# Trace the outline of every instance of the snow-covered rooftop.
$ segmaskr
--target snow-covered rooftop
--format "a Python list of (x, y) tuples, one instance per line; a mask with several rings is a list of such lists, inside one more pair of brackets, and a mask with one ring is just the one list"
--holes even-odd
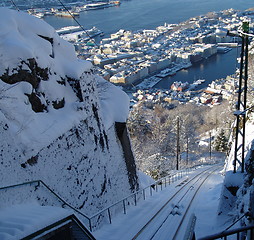
[(45, 206), (41, 206), (36, 203), (32, 203), (34, 204), (29, 204), (17, 205), (7, 208), (1, 209), (0, 214), (0, 240), (14, 240), (23, 238), (56, 222), (72, 214), (71, 212), (65, 209), (57, 207)]

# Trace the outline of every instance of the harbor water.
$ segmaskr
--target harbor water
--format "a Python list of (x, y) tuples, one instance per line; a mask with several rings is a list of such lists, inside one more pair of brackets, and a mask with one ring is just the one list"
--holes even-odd
[[(109, 37), (110, 34), (122, 29), (134, 31), (142, 29), (153, 29), (165, 23), (177, 23), (188, 20), (189, 18), (208, 13), (207, 12), (224, 10), (232, 8), (238, 10), (243, 10), (254, 7), (253, 0), (200, 0), (122, 0), (120, 6), (116, 6), (108, 8), (88, 11), (80, 13), (78, 20), (84, 28), (89, 29), (95, 26), (104, 32), (105, 36), (103, 37)], [(222, 78), (235, 72), (236, 68), (236, 61), (238, 50), (234, 49), (225, 54), (217, 54), (204, 61), (197, 63), (190, 68), (186, 70), (179, 71), (175, 76), (164, 79), (155, 86), (168, 89), (171, 83), (175, 81), (185, 81), (192, 82), (198, 79), (206, 79), (206, 82), (202, 86), (209, 83), (215, 79)], [(57, 29), (66, 26), (77, 25), (73, 19), (69, 18), (63, 18), (52, 16), (48, 16), (43, 19)]]
[(235, 73), (236, 69), (238, 66), (237, 59), (235, 58), (239, 57), (240, 48), (233, 48), (232, 50), (224, 54), (218, 54), (214, 55), (207, 59), (200, 62), (196, 63), (191, 67), (187, 69), (184, 69), (180, 71), (175, 75), (171, 77), (167, 77), (162, 80), (154, 87), (164, 89), (169, 89), (173, 82), (178, 81), (192, 83), (199, 79), (205, 79), (205, 82), (198, 86), (197, 90), (209, 86), (207, 85), (216, 79), (220, 79), (232, 74)]

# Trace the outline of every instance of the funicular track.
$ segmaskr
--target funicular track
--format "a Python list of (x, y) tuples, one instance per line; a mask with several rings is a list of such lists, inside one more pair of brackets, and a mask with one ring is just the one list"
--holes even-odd
[(222, 165), (218, 165), (207, 168), (192, 178), (187, 181), (186, 180), (177, 186), (179, 188), (167, 201), (147, 222), (138, 232), (132, 239), (170, 239), (174, 240), (183, 239), (179, 237), (180, 230), (186, 231), (186, 228), (182, 229), (183, 227), (183, 223), (189, 220), (187, 218), (188, 212), (194, 199), (201, 187), (205, 182), (210, 175), (218, 169)]

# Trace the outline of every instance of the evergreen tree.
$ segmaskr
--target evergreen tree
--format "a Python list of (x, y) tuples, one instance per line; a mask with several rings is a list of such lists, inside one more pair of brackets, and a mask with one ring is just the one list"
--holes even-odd
[(223, 129), (222, 128), (220, 132), (217, 136), (214, 142), (214, 149), (217, 151), (222, 152), (226, 152), (228, 148), (227, 146), (228, 142), (228, 140), (225, 135), (225, 133)]

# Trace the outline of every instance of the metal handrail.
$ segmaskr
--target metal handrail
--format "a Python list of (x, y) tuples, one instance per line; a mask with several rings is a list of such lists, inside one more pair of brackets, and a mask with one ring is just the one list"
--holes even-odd
[(23, 183), (13, 185), (2, 187), (0, 187), (0, 190), (4, 190), (6, 189), (13, 188), (30, 184), (37, 183), (39, 187), (40, 183), (41, 184), (49, 191), (58, 199), (65, 205), (67, 206), (77, 213), (84, 217), (89, 221), (89, 227), (91, 232), (91, 218), (90, 218), (80, 211), (72, 206), (68, 203), (61, 197), (51, 189), (41, 180), (33, 180), (35, 181), (31, 181)]
[(108, 212), (109, 220), (110, 224), (111, 223), (111, 219), (110, 208), (111, 208), (118, 204), (122, 202), (124, 203), (123, 205), (124, 213), (126, 213), (125, 201), (129, 198), (133, 197), (134, 195), (135, 201), (135, 206), (137, 202), (136, 196), (143, 191), (143, 195), (145, 190), (150, 188), (150, 195), (152, 195), (151, 189), (154, 188), (158, 189), (158, 185), (161, 185), (161, 191), (162, 189), (163, 182), (165, 182), (165, 188), (166, 186), (167, 178), (170, 186), (170, 179), (176, 177), (177, 177), (178, 180), (179, 174), (182, 176), (184, 170), (186, 173), (190, 171), (190, 167), (179, 171), (172, 175), (169, 175), (158, 180), (144, 188), (137, 191), (133, 193), (111, 205), (101, 210), (95, 214), (89, 217), (77, 209), (72, 206), (68, 203), (51, 189), (41, 180), (36, 180), (18, 184), (6, 186), (4, 187), (0, 187), (0, 190), (4, 190), (6, 189), (13, 188), (30, 184), (37, 183), (39, 187), (40, 183), (41, 184), (58, 199), (65, 205), (72, 209), (74, 211), (82, 216), (88, 220), (89, 224), (89, 230), (92, 231), (92, 224), (91, 220), (95, 217), (101, 214), (106, 211)]
[(254, 235), (254, 225), (250, 225), (252, 226), (248, 226), (235, 229), (231, 230), (224, 231), (220, 233), (216, 234), (215, 234), (198, 239), (201, 240), (206, 240), (223, 239), (221, 238), (227, 239), (227, 235), (228, 236), (232, 235), (237, 234), (237, 238), (234, 239), (240, 239), (240, 233), (242, 233), (250, 231), (250, 235), (251, 234), (249, 239), (253, 239)]
[(101, 210), (95, 214), (89, 217), (92, 218), (98, 215), (107, 210), (107, 209), (112, 207), (120, 203), (129, 198), (134, 196), (135, 195), (136, 195), (141, 192), (149, 188), (157, 185), (161, 185), (163, 180), (167, 178), (169, 178), (173, 177), (179, 173), (175, 173), (177, 174), (170, 176), (172, 175), (169, 175), (158, 180), (144, 188), (137, 191), (127, 196), (116, 202), (105, 208)]
[[(182, 178), (183, 170), (186, 172), (186, 173), (190, 171), (190, 168), (187, 168), (179, 171), (172, 175), (169, 175), (158, 180), (144, 188), (137, 191), (111, 205), (101, 210), (95, 214), (89, 217), (92, 219), (101, 214), (107, 211), (110, 225), (112, 223), (111, 219), (112, 219), (110, 211), (110, 207), (111, 208), (122, 202), (123, 202), (123, 206), (124, 214), (126, 214), (126, 209), (125, 202), (128, 198), (135, 197), (135, 206), (137, 202), (136, 199), (136, 195), (139, 193), (143, 192), (143, 195), (145, 190), (150, 188), (150, 189), (155, 187), (157, 192), (158, 186), (159, 185), (161, 185), (161, 191), (162, 189), (163, 181), (165, 181), (165, 186), (166, 184), (167, 179), (169, 179), (169, 186), (170, 184), (170, 179), (175, 177), (179, 177), (179, 173), (180, 174)], [(174, 182), (173, 180), (172, 182)], [(151, 196), (151, 193), (150, 194)]]

